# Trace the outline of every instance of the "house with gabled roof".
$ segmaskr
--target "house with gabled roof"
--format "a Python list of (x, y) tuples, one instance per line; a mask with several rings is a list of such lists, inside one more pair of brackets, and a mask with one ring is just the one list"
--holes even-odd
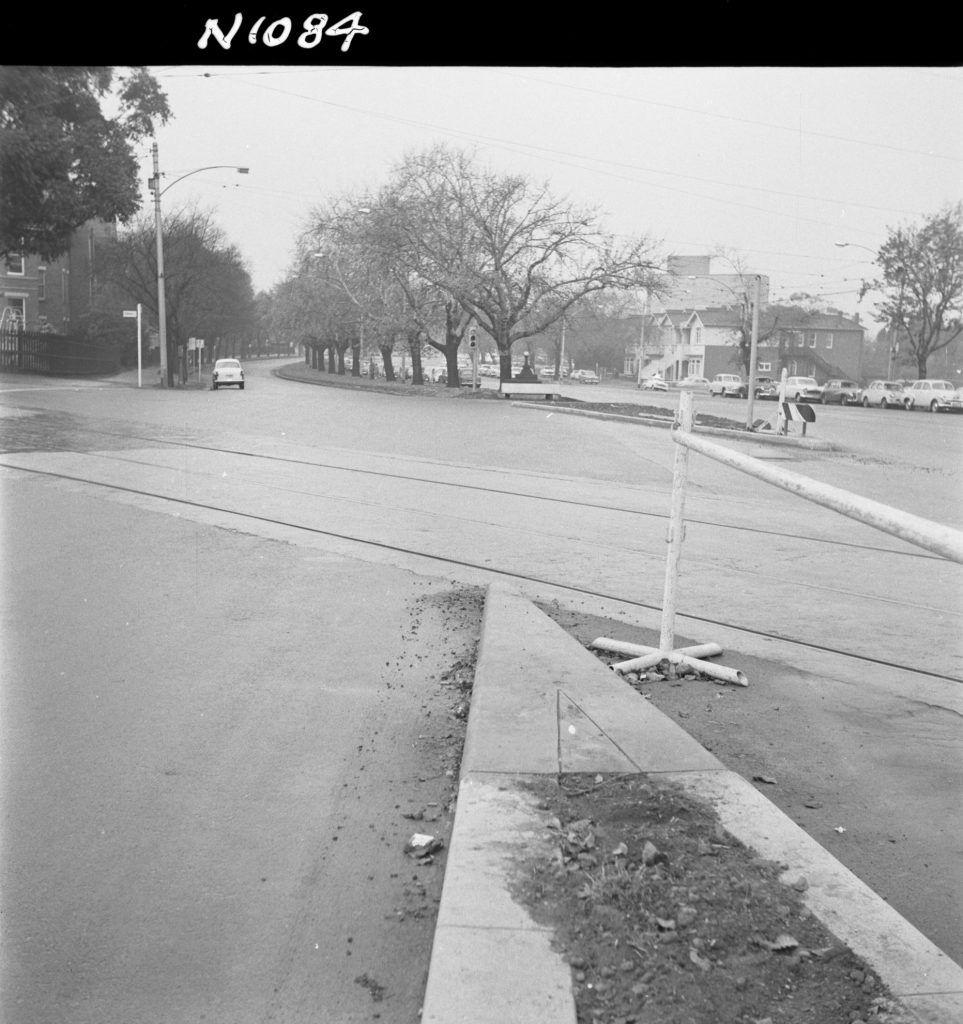
[[(668, 309), (653, 315), (644, 329), (642, 377), (658, 375), (669, 381), (695, 376), (711, 378), (718, 373), (737, 373), (747, 378), (746, 351), (740, 343), (749, 339), (750, 318), (741, 307), (728, 306), (700, 309)], [(861, 379), (864, 329), (858, 322), (834, 310), (815, 312), (794, 306), (771, 305), (760, 312), (756, 375), (778, 377), (784, 367), (790, 375), (814, 376), (821, 382), (834, 377)], [(636, 367), (637, 349), (626, 351), (626, 372), (630, 372), (629, 363)]]

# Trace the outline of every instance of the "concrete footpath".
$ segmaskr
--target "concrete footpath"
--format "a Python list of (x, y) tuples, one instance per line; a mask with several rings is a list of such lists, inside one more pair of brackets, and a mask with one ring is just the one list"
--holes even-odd
[(909, 1014), (925, 1024), (951, 1024), (963, 1020), (963, 970), (743, 778), (729, 770), (682, 729), (627, 685), (619, 683), (596, 657), (528, 601), (498, 583), (488, 590), (452, 838), (435, 933), (422, 1019), (425, 1024), (574, 1024), (576, 1015), (569, 968), (551, 946), (551, 932), (533, 922), (508, 893), (513, 861), (543, 849), (548, 856), (553, 848), (548, 813), (518, 783), (525, 778), (573, 772), (656, 773), (712, 804), (724, 827), (762, 857), (788, 865), (783, 877), (789, 885), (803, 876), (809, 884), (802, 899), (815, 916), (872, 967)]

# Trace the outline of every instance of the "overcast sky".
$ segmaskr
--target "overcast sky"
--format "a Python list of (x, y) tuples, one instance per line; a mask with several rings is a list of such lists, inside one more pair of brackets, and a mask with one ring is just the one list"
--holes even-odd
[[(256, 290), (268, 290), (284, 276), (308, 210), (331, 195), (377, 188), (404, 154), (442, 142), (472, 150), (484, 164), (548, 182), (555, 193), (598, 208), (607, 227), (618, 234), (649, 234), (667, 254), (726, 253), (742, 269), (770, 275), (772, 302), (799, 291), (817, 294), (829, 305), (872, 319), (872, 302), (857, 300), (860, 280), (871, 273), (872, 252), (884, 241), (888, 227), (911, 223), (963, 198), (963, 68), (753, 68), (168, 66), (151, 68), (169, 97), (174, 117), (157, 135), (164, 185), (197, 168), (221, 163), (249, 166), (247, 177), (225, 170), (203, 171), (179, 183), (163, 197), (165, 214), (193, 200), (210, 210), (247, 262)], [(150, 149), (143, 146), (145, 211), (150, 211)], [(866, 248), (834, 246), (840, 240)]]

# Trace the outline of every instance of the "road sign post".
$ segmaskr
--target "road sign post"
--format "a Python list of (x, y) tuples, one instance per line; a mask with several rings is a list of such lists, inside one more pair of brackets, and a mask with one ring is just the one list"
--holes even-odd
[(478, 352), (476, 330), (474, 326), (469, 330), (469, 346), (472, 363), (472, 388), (473, 392), (477, 390), (479, 382), (478, 373)]
[(136, 318), (137, 322), (137, 354), (138, 376), (138, 388), (142, 387), (142, 320), (141, 313), (142, 307), (139, 302), (135, 310), (123, 310), (121, 315), (125, 318)]

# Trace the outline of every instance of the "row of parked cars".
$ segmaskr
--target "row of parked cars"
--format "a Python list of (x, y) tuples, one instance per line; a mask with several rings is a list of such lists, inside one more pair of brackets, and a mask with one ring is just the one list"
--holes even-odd
[[(857, 382), (845, 379), (831, 379), (821, 386), (814, 377), (787, 377), (785, 394), (788, 401), (847, 405), (929, 411), (934, 413), (944, 411), (963, 412), (963, 387), (957, 388), (951, 381), (939, 379), (924, 379), (912, 381), (873, 380), (864, 388)], [(737, 374), (718, 374), (711, 382), (703, 378), (686, 378), (679, 386), (705, 386), (711, 395), (723, 397), (748, 397), (748, 386)], [(756, 380), (755, 393), (756, 399), (777, 400), (781, 383), (773, 378), (762, 377)]]

